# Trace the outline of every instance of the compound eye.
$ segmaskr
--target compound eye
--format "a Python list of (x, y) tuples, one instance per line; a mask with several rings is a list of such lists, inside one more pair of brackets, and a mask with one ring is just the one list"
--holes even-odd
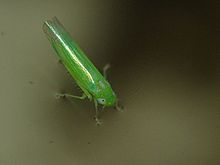
[(96, 100), (99, 102), (97, 103), (104, 105), (106, 101), (104, 100), (106, 99), (100, 98)]

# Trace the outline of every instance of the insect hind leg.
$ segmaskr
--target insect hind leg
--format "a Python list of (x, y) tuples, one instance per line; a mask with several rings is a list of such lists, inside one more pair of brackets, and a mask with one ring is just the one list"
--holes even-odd
[(57, 99), (64, 98), (74, 98), (82, 100), (86, 98), (87, 97), (83, 92), (83, 95), (82, 96), (78, 96), (69, 94), (58, 94), (57, 92), (56, 97)]

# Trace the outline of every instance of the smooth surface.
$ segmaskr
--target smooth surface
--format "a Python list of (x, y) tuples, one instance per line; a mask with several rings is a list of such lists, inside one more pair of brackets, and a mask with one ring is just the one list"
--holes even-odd
[[(220, 5), (218, 1), (197, 2), (177, 1), (157, 1), (144, 3), (140, 1), (89, 1), (84, 0), (72, 1), (19, 1), (0, 1), (0, 73), (1, 77), (0, 84), (0, 165), (9, 165), (113, 165), (146, 165), (220, 165), (220, 68), (219, 11)], [(109, 73), (109, 80), (125, 107), (125, 113), (116, 112), (110, 109), (102, 113), (103, 127), (96, 127), (92, 117), (94, 113), (94, 104), (87, 101), (83, 102), (79, 100), (55, 100), (54, 93), (64, 91), (78, 93), (72, 80), (66, 72), (63, 66), (59, 64), (42, 31), (42, 22), (54, 16), (59, 17), (85, 52), (100, 69), (109, 62), (113, 65)]]
[(51, 20), (45, 21), (42, 28), (48, 39), (51, 45), (55, 51), (60, 61), (64, 66), (74, 81), (80, 88), (85, 96), (87, 96), (90, 101), (94, 101), (97, 110), (97, 104), (100, 104), (104, 106), (114, 107), (116, 106), (117, 98), (106, 78), (102, 75), (83, 51), (74, 40), (68, 32), (56, 17)]

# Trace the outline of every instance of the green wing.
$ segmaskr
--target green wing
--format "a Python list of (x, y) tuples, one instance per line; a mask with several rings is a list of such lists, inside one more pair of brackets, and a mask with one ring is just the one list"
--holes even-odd
[(66, 68), (79, 86), (85, 93), (87, 96), (91, 94), (94, 95), (97, 91), (98, 90), (96, 85), (98, 81), (103, 80), (105, 79), (102, 75), (96, 68), (92, 63), (86, 56), (79, 47), (73, 40), (70, 35), (61, 24), (56, 17), (51, 20), (53, 21), (47, 20), (49, 21), (44, 22), (43, 27), (43, 29), (47, 36), (52, 46), (55, 50), (57, 54)]

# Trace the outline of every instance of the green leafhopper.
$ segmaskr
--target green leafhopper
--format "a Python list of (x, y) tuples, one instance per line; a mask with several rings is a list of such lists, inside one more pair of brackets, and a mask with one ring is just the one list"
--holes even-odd
[(77, 85), (81, 88), (83, 92), (83, 96), (76, 96), (68, 94), (59, 94), (59, 96), (63, 96), (81, 99), (87, 98), (92, 101), (93, 100), (95, 104), (96, 112), (96, 121), (99, 122), (98, 117), (98, 105), (102, 105), (104, 109), (104, 107), (116, 107), (116, 109), (119, 109), (117, 96), (116, 95), (108, 81), (107, 81), (105, 76), (103, 76), (88, 58), (83, 52), (77, 44), (75, 43), (70, 35), (56, 17), (51, 20), (45, 21), (43, 25), (43, 30), (59, 58), (72, 77), (75, 81)]

